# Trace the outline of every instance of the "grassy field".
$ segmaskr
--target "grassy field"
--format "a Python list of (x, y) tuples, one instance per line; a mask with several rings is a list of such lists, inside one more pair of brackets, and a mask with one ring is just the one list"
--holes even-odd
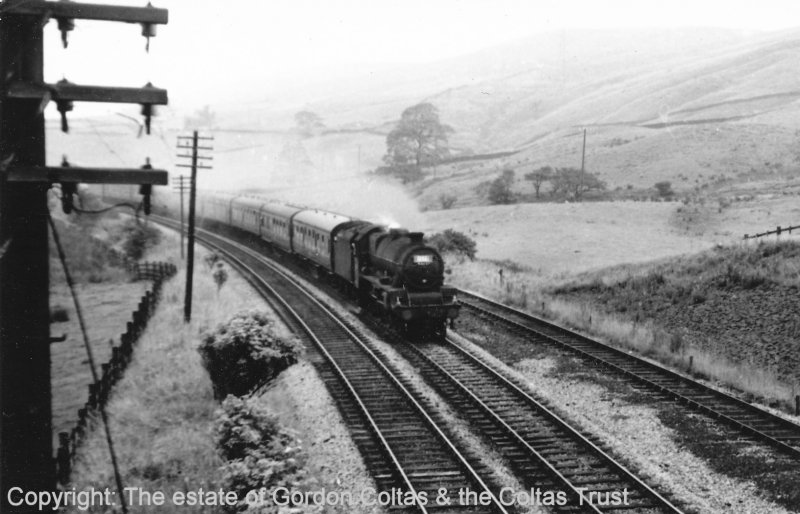
[(511, 260), (541, 276), (555, 276), (604, 267), (622, 262), (638, 262), (699, 251), (710, 246), (713, 242), (683, 235), (671, 225), (670, 218), (680, 203), (605, 202), (601, 203), (533, 204), (456, 209), (447, 211), (433, 211), (426, 213), (425, 232), (436, 232), (450, 228), (466, 233), (477, 241), (479, 259), (497, 261)]
[[(722, 206), (716, 198), (686, 205), (680, 202), (604, 202), (523, 204), (430, 211), (423, 213), (424, 223), (420, 228), (428, 234), (451, 228), (466, 233), (477, 242), (477, 257), (484, 261), (510, 261), (535, 275), (547, 278), (569, 277), (581, 272), (627, 263), (645, 262), (698, 252), (718, 244), (739, 244), (746, 233), (753, 234), (773, 229), (778, 225), (788, 226), (800, 224), (800, 208), (794, 195), (783, 195), (783, 188), (755, 197), (754, 188), (765, 191), (763, 183), (749, 189), (741, 189), (739, 193), (753, 198), (746, 201), (724, 201)], [(800, 232), (782, 235), (783, 239), (797, 238)]]
[[(51, 345), (51, 380), (54, 445), (58, 439), (57, 434), (62, 431), (69, 432), (77, 421), (77, 410), (83, 407), (88, 397), (88, 386), (93, 380), (82, 335), (70, 295), (65, 284), (53, 283), (51, 289), (51, 305), (65, 308), (69, 318), (67, 322), (51, 323), (51, 332), (54, 336), (67, 335), (66, 341)], [(78, 287), (78, 294), (88, 329), (91, 347), (98, 373), (101, 365), (110, 359), (112, 345), (118, 345), (120, 335), (126, 330), (126, 323), (132, 320), (132, 314), (150, 282), (130, 282), (126, 281), (94, 284), (83, 284)]]

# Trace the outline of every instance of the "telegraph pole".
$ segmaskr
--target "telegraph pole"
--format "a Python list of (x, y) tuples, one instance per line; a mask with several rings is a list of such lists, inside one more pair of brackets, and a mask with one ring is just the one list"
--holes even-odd
[[(8, 489), (17, 486), (23, 491), (53, 491), (56, 485), (52, 443), (49, 313), (49, 266), (47, 193), (52, 184), (59, 183), (63, 192), (76, 190), (78, 183), (166, 184), (165, 170), (116, 169), (46, 166), (44, 107), (52, 100), (62, 115), (62, 130), (68, 131), (66, 114), (73, 109), (73, 101), (140, 103), (152, 113), (152, 105), (168, 103), (166, 91), (155, 88), (124, 88), (76, 85), (63, 80), (55, 84), (44, 84), (43, 28), (50, 19), (56, 19), (65, 48), (75, 19), (86, 19), (140, 23), (149, 27), (167, 22), (167, 11), (162, 9), (84, 4), (76, 2), (46, 2), (23, 0), (4, 0), (0, 17), (0, 411), (2, 415), (0, 428), (0, 512), (36, 512), (34, 507), (9, 505)], [(66, 195), (64, 209), (71, 208), (71, 195)]]
[(583, 137), (582, 156), (581, 171), (581, 175), (582, 177), (585, 170), (585, 160), (586, 138), (586, 129), (584, 129), (583, 132)]
[(198, 154), (199, 150), (213, 151), (213, 147), (199, 146), (200, 140), (211, 141), (214, 137), (200, 137), (195, 129), (192, 136), (179, 136), (178, 149), (190, 149), (192, 154), (177, 154), (181, 158), (191, 158), (191, 164), (179, 164), (175, 166), (191, 168), (189, 211), (187, 264), (184, 315), (185, 323), (189, 323), (191, 319), (194, 255), (195, 216), (197, 169), (212, 169), (208, 166), (198, 164), (198, 160), (212, 160), (211, 156), (202, 156)]
[(190, 178), (184, 175), (182, 175), (173, 178), (173, 186), (174, 190), (179, 192), (180, 198), (180, 219), (181, 259), (184, 260), (184, 192), (190, 189)]

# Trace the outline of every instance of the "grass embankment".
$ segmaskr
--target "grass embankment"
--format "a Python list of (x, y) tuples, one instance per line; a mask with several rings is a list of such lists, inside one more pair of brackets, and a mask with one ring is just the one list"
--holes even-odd
[[(213, 396), (211, 384), (196, 348), (202, 334), (238, 312), (266, 306), (241, 277), (232, 273), (226, 284), (218, 291), (208, 270), (200, 264), (195, 269), (192, 322), (185, 325), (183, 306), (185, 282), (185, 271), (181, 271), (164, 285), (161, 303), (136, 347), (133, 360), (115, 389), (107, 409), (125, 487), (139, 487), (148, 491), (164, 491), (168, 496), (175, 491), (219, 489), (222, 478), (217, 471), (222, 462), (218, 456), (213, 435), (215, 412), (220, 406)], [(73, 473), (73, 484), (79, 487), (115, 488), (108, 450), (102, 430), (97, 428), (87, 439)], [(163, 246), (154, 250), (156, 256), (176, 252), (175, 238), (170, 234)], [(150, 509), (161, 512), (182, 509), (168, 504)], [(203, 249), (197, 249), (197, 262), (202, 263)]]
[[(121, 222), (114, 218), (98, 218), (83, 216), (64, 216), (54, 209), (55, 224), (77, 292), (86, 324), (92, 350), (97, 368), (110, 359), (112, 344), (119, 344), (120, 337), (150, 282), (132, 282), (121, 263), (110, 257), (110, 247)], [(57, 444), (59, 432), (71, 430), (77, 419), (77, 410), (82, 408), (88, 397), (88, 386), (93, 380), (74, 304), (56, 248), (51, 235), (50, 262), (50, 287), (51, 333), (55, 336), (67, 335), (66, 341), (51, 345), (51, 383), (53, 418), (53, 442)]]
[[(133, 360), (113, 392), (107, 408), (124, 486), (164, 492), (167, 501), (161, 506), (134, 506), (134, 512), (221, 512), (218, 506), (176, 506), (169, 500), (175, 492), (189, 492), (226, 490), (226, 470), (217, 445), (219, 403), (214, 397), (211, 380), (203, 366), (198, 348), (204, 335), (242, 311), (268, 310), (267, 305), (240, 275), (229, 270), (228, 279), (219, 291), (208, 267), (203, 264), (206, 251), (198, 246), (196, 253), (192, 321), (184, 325), (183, 312), (185, 277), (183, 270), (164, 285), (161, 304), (137, 345)], [(324, 386), (308, 362), (302, 361), (283, 372), (253, 399), (276, 416), (282, 429), (296, 438), (293, 449), (299, 449), (305, 485), (334, 490), (352, 490), (355, 497), (365, 487), (374, 487)], [(99, 423), (81, 450), (72, 476), (73, 486), (116, 489), (108, 449)], [(149, 252), (147, 258), (163, 259), (178, 255), (177, 235), (167, 233), (163, 244)], [(381, 509), (355, 506), (331, 508), (336, 512), (373, 513)]]
[[(606, 271), (589, 273), (564, 284), (509, 262), (464, 262), (454, 265), (453, 278), (461, 286), (481, 292), (508, 304), (522, 308), (674, 366), (688, 371), (691, 357), (693, 373), (714, 380), (788, 408), (793, 405), (795, 395), (800, 393), (800, 366), (797, 343), (800, 327), (795, 305), (800, 279), (800, 243), (786, 242), (722, 247), (695, 255), (656, 264), (619, 266)], [(502, 267), (504, 271), (502, 279), (497, 270)]]

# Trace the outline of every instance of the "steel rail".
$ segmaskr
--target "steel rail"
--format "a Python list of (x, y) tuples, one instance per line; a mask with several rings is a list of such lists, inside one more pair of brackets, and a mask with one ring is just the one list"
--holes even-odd
[[(491, 495), (495, 509), (499, 512), (506, 513), (505, 509), (488, 486), (422, 406), (411, 393), (400, 381), (394, 372), (388, 368), (385, 364), (362, 339), (347, 326), (342, 321), (330, 308), (321, 301), (301, 283), (268, 261), (257, 252), (239, 243), (231, 242), (230, 244), (260, 260), (264, 265), (268, 266), (285, 279), (295, 285), (302, 294), (311, 301), (358, 344), (361, 350), (365, 352), (392, 382), (395, 387), (402, 391), (405, 397), (450, 451), (452, 455), (456, 456), (460, 464), (472, 480)], [(333, 362), (333, 358), (324, 347), (323, 343), (313, 336), (315, 341), (326, 357)], [(307, 324), (297, 317), (298, 320), (305, 330), (310, 333), (310, 329)], [(298, 316), (282, 298), (278, 297), (281, 302), (296, 316)], [(335, 367), (345, 381), (344, 372), (334, 363)], [(349, 387), (352, 394), (356, 394), (351, 384), (347, 381)], [(359, 398), (359, 404), (363, 406), (367, 415), (366, 408)], [(399, 461), (393, 456), (394, 460), (399, 467)], [(406, 478), (411, 488), (410, 479)], [(385, 441), (382, 435), (380, 440)]]
[[(431, 359), (422, 352), (419, 348), (409, 345), (422, 358), (426, 360), (428, 364), (436, 368), (438, 372), (445, 376), (449, 381), (455, 385), (477, 405), (481, 410), (498, 424), (520, 444), (546, 471), (551, 476), (564, 488), (572, 493), (574, 498), (581, 498), (582, 494), (575, 487), (561, 472), (556, 469), (552, 463), (533, 447), (512, 427), (497, 413), (481, 399), (468, 387), (450, 373), (439, 364)], [(593, 505), (589, 504), (586, 508), (598, 514), (603, 512)]]
[[(576, 333), (554, 323), (542, 320), (534, 316), (470, 291), (459, 290), (459, 295), (462, 306), (476, 311), (482, 315), (500, 321), (529, 334), (534, 334), (548, 343), (571, 351), (582, 357), (599, 363), (650, 388), (661, 392), (733, 427), (768, 443), (781, 451), (800, 458), (800, 447), (789, 444), (780, 439), (800, 441), (800, 426), (756, 407), (728, 394), (721, 392), (636, 356)], [(700, 396), (710, 395), (731, 407), (744, 410), (761, 418), (761, 420), (775, 425), (775, 430), (794, 431), (795, 435), (787, 437), (773, 436), (714, 408), (714, 407), (678, 391), (676, 386), (684, 386)], [(470, 302), (464, 297), (476, 299), (531, 323), (535, 323), (597, 351), (607, 353), (632, 367), (640, 367), (657, 374), (657, 378), (664, 378), (678, 383), (676, 384), (661, 384), (642, 375), (642, 371), (631, 369), (607, 359), (598, 354), (518, 321), (513, 320)]]
[(464, 356), (471, 362), (490, 375), (497, 381), (520, 397), (537, 411), (542, 414), (561, 429), (565, 431), (573, 439), (578, 441), (609, 465), (625, 479), (630, 481), (642, 489), (645, 493), (671, 512), (676, 513), (682, 512), (665, 498), (642, 481), (629, 470), (622, 465), (553, 412), (534, 398), (530, 394), (473, 353), (449, 338), (444, 341), (458, 353)]
[[(388, 368), (360, 337), (341, 321), (337, 315), (302, 284), (272, 263), (256, 251), (238, 242), (227, 240), (225, 243), (259, 261), (262, 265), (266, 266), (296, 287), (297, 292), (302, 294), (324, 313), (333, 322), (351, 338), (403, 395), (405, 400), (417, 411), (426, 424), (445, 445), (465, 472), (468, 479), (490, 494), (493, 509), (502, 514), (508, 514), (508, 512), (478, 473), (406, 387), (402, 383), (393, 371)], [(260, 288), (268, 291), (275, 301), (279, 302), (282, 308), (292, 316), (294, 322), (300, 325), (334, 369), (338, 377), (346, 386), (348, 391), (356, 401), (362, 413), (369, 422), (371, 428), (380, 441), (403, 480), (417, 498), (417, 491), (396, 455), (356, 390), (334, 358), (308, 325), (275, 289), (264, 281), (257, 272), (217, 244), (210, 242), (207, 237), (199, 236), (199, 241), (223, 253), (230, 262), (234, 262), (239, 269), (245, 271), (244, 276), (256, 277)], [(198, 231), (221, 240), (223, 237), (201, 229)], [(415, 502), (415, 506), (423, 513), (428, 512), (425, 506)], [(171, 221), (163, 224), (175, 224)]]

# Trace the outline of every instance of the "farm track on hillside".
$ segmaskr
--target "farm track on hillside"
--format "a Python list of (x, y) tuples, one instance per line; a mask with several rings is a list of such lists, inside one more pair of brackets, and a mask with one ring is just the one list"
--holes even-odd
[[(198, 239), (222, 255), (253, 285), (308, 348), (311, 362), (316, 366), (352, 435), (354, 441), (380, 492), (418, 496), (425, 492), (428, 504), (407, 505), (401, 500), (392, 504), (421, 512), (437, 512), (504, 513), (508, 512), (497, 500), (484, 478), (489, 474), (474, 455), (467, 457), (460, 451), (441, 427), (443, 422), (430, 413), (433, 409), (411, 393), (409, 384), (375, 354), (367, 338), (337, 316), (290, 277), (271, 265), (263, 256), (241, 244), (202, 231)], [(491, 504), (478, 508), (458, 506), (458, 490), (467, 488), (478, 493), (487, 492), (492, 498)], [(452, 506), (436, 505), (439, 488), (447, 489)], [(175, 228), (175, 223), (159, 218), (164, 225)]]
[(480, 318), (496, 323), (533, 344), (545, 344), (570, 351), (587, 361), (606, 367), (658, 401), (671, 402), (677, 401), (708, 416), (718, 422), (734, 428), (746, 436), (756, 441), (763, 442), (795, 458), (800, 458), (800, 426), (734, 397), (711, 388), (691, 379), (618, 349), (614, 348), (533, 316), (467, 291), (459, 291), (459, 298), (464, 308), (471, 311)]

